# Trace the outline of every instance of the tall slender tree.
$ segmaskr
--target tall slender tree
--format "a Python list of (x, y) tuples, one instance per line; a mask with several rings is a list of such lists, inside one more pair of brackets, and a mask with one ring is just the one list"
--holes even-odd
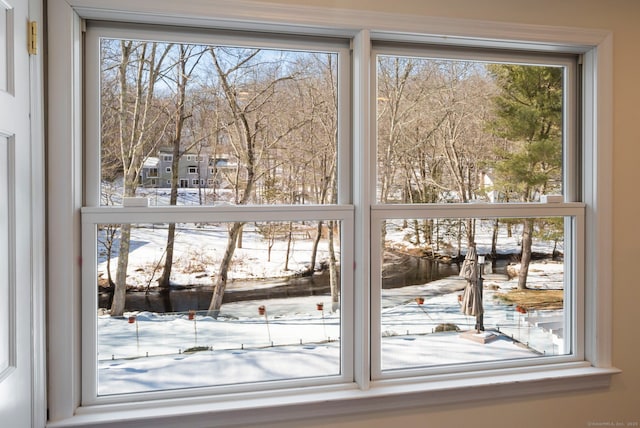
[[(563, 99), (563, 69), (559, 67), (498, 64), (488, 65), (488, 70), (495, 80), (501, 92), (494, 99), (497, 118), (490, 124), (494, 134), (509, 141), (509, 146), (499, 152), (500, 159), (496, 164), (496, 185), (511, 201), (534, 202), (544, 193), (560, 190), (562, 175), (562, 121)], [(532, 242), (534, 230), (534, 219), (524, 218), (521, 250), (521, 268), (519, 273), (518, 288), (525, 289), (532, 255)]]
[[(160, 132), (153, 132), (164, 114), (154, 107), (155, 85), (159, 78), (162, 66), (170, 47), (153, 42), (143, 42), (128, 40), (120, 40), (118, 47), (120, 58), (115, 67), (117, 71), (117, 83), (118, 103), (115, 107), (117, 111), (117, 136), (123, 179), (123, 197), (135, 197), (140, 171), (145, 160), (158, 144)], [(122, 224), (120, 230), (119, 253), (113, 299), (110, 312), (112, 316), (122, 316), (125, 306), (127, 270), (130, 246), (131, 224)], [(102, 66), (106, 69), (115, 66), (105, 61)], [(114, 44), (114, 40), (102, 42)]]
[[(233, 182), (236, 205), (245, 205), (254, 200), (256, 187), (260, 180), (268, 176), (269, 165), (266, 161), (269, 152), (296, 129), (300, 127), (298, 123), (275, 130), (269, 127), (270, 123), (277, 123), (281, 113), (282, 104), (276, 95), (285, 83), (296, 79), (296, 73), (284, 70), (286, 61), (261, 62), (260, 49), (242, 49), (219, 47), (212, 47), (208, 50), (213, 61), (213, 66), (230, 115), (226, 131), (229, 136), (230, 144), (239, 160), (236, 176)], [(208, 311), (211, 316), (218, 317), (228, 279), (228, 272), (245, 223), (237, 221), (230, 224), (228, 233), (227, 244), (214, 281), (214, 289)]]
[[(174, 121), (174, 135), (172, 141), (172, 155), (170, 205), (176, 205), (178, 197), (179, 163), (181, 156), (185, 151), (183, 141), (183, 131), (186, 121), (191, 117), (191, 113), (187, 111), (187, 86), (193, 73), (204, 54), (204, 50), (199, 47), (192, 45), (181, 44), (176, 46), (178, 56), (174, 66), (175, 72), (175, 85), (176, 87)], [(176, 228), (176, 223), (170, 223), (168, 227), (167, 243), (165, 253), (165, 261), (162, 274), (159, 280), (159, 286), (163, 288), (169, 288), (173, 263), (174, 247)]]

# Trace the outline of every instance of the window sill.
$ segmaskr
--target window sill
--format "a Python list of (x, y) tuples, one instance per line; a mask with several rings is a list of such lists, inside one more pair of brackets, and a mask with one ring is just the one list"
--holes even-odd
[(374, 382), (369, 390), (360, 390), (355, 387), (327, 388), (314, 388), (276, 392), (270, 391), (269, 396), (241, 397), (228, 397), (218, 402), (209, 402), (210, 398), (180, 399), (113, 405), (103, 405), (79, 408), (74, 417), (48, 423), (48, 428), (83, 427), (116, 427), (125, 422), (131, 422), (140, 427), (174, 427), (178, 424), (183, 427), (196, 426), (241, 426), (258, 423), (315, 418), (385, 410), (491, 400), (570, 391), (602, 389), (609, 386), (612, 375), (621, 372), (615, 368), (593, 368), (580, 363), (569, 363), (538, 371), (514, 372), (500, 370), (452, 379), (447, 379), (425, 382), (424, 379)]

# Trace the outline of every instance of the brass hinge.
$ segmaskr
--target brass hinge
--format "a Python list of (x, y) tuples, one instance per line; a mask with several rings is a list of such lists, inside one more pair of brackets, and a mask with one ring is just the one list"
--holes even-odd
[(28, 53), (31, 55), (37, 55), (38, 35), (38, 30), (36, 21), (30, 21), (28, 24)]

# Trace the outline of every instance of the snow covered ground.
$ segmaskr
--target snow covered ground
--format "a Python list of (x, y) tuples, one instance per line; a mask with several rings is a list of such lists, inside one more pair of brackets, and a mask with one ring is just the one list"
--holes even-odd
[[(266, 302), (248, 301), (226, 304), (218, 320), (199, 314), (191, 321), (188, 314), (127, 313), (125, 319), (99, 316), (99, 395), (238, 383), (338, 375), (340, 371), (340, 312), (317, 311), (317, 302), (330, 308), (330, 296), (310, 296), (287, 299), (271, 299), (266, 304), (266, 317), (259, 314), (258, 307)], [(505, 360), (562, 354), (564, 350), (561, 338), (547, 330), (526, 321), (543, 317), (552, 318), (563, 311), (538, 311), (522, 314), (493, 298), (494, 289), (485, 288), (485, 327), (497, 332), (497, 339), (484, 344), (464, 338), (459, 332), (434, 332), (439, 324), (454, 323), (462, 330), (472, 329), (476, 319), (461, 314), (458, 299), (463, 283), (455, 277), (423, 285), (384, 291), (381, 332), (382, 370), (389, 370), (471, 362)], [(537, 266), (538, 273), (552, 276), (556, 264)], [(514, 285), (503, 281), (486, 280), (485, 286), (501, 284), (504, 289)], [(420, 306), (414, 296), (425, 296), (425, 302)], [(202, 346), (208, 349), (191, 353), (188, 349)], [(129, 323), (128, 315), (135, 316), (135, 322)]]
[[(331, 312), (330, 295), (244, 301), (224, 304), (217, 320), (198, 312), (191, 320), (188, 313), (129, 312), (121, 319), (98, 312), (98, 394), (103, 395), (315, 377), (337, 376), (341, 373), (340, 346), (344, 346), (340, 333), (341, 311)], [(383, 290), (381, 298), (380, 350), (382, 371), (485, 361), (507, 360), (563, 354), (565, 350), (563, 334), (564, 311), (534, 311), (524, 314), (494, 298), (494, 293), (515, 288), (517, 283), (503, 275), (487, 273), (484, 282), (484, 326), (496, 333), (496, 339), (483, 344), (467, 338), (457, 331), (437, 332), (439, 326), (453, 324), (463, 331), (473, 329), (475, 318), (461, 314), (459, 299), (466, 282), (455, 276), (419, 285)], [(176, 238), (176, 255), (172, 281), (177, 284), (211, 284), (211, 276), (226, 246), (226, 228), (211, 224), (203, 228), (199, 225), (181, 225)], [(271, 278), (289, 275), (306, 269), (312, 240), (300, 235), (293, 243), (294, 251), (287, 271), (283, 269), (287, 243), (276, 242), (271, 253), (271, 261), (267, 261), (265, 240), (249, 224), (244, 235), (243, 248), (238, 250), (231, 274), (233, 279)], [(133, 230), (130, 257), (130, 280), (141, 287), (154, 284), (161, 271), (152, 271), (162, 258), (167, 230), (159, 225), (146, 225)], [(562, 289), (564, 264), (551, 262), (538, 262), (530, 266), (529, 286), (533, 288)], [(489, 253), (491, 231), (478, 229), (478, 253)], [(517, 240), (500, 236), (499, 253), (514, 253), (518, 251)], [(98, 244), (99, 262), (98, 275), (105, 276), (106, 260), (104, 249)], [(403, 242), (405, 232), (390, 225), (387, 238)], [(320, 244), (318, 262), (327, 258), (327, 241)], [(549, 243), (537, 241), (533, 251), (549, 252)], [(266, 316), (258, 312), (261, 305), (266, 306)], [(424, 297), (424, 303), (418, 304), (416, 297)], [(324, 303), (324, 309), (318, 310), (317, 303)], [(113, 270), (117, 254), (112, 254)], [(247, 281), (237, 283), (247, 288)], [(270, 286), (266, 283), (249, 286)]]

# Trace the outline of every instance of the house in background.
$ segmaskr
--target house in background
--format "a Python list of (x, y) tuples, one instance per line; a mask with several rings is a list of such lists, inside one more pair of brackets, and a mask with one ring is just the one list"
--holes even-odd
[[(199, 153), (183, 153), (178, 162), (178, 188), (195, 188), (222, 189), (229, 186), (229, 181), (225, 178), (230, 172), (235, 171), (237, 164), (229, 161), (229, 156), (223, 155), (212, 157), (207, 154)], [(144, 163), (140, 175), (140, 186), (147, 188), (171, 188), (173, 157), (172, 149), (160, 149), (157, 157), (148, 157)]]
[(158, 180), (159, 176), (158, 177), (159, 158), (155, 157), (148, 157), (144, 162), (141, 170), (139, 176), (139, 184), (143, 187), (153, 188), (160, 187)]

